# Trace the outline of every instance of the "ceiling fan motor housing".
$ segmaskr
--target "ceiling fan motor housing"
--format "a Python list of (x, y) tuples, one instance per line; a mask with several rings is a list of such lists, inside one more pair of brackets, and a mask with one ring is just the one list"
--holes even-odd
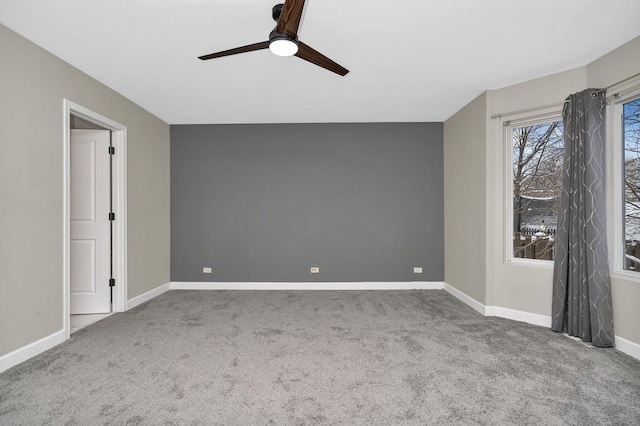
[(276, 21), (277, 22), (280, 16), (283, 9), (284, 4), (282, 3), (278, 4), (276, 4), (272, 9), (272, 16), (275, 22)]
[(296, 38), (292, 38), (292, 37), (286, 34), (277, 32), (277, 29), (274, 28), (274, 30), (270, 32), (269, 37), (269, 42), (272, 42), (278, 40), (285, 40), (298, 44), (298, 40), (296, 36)]

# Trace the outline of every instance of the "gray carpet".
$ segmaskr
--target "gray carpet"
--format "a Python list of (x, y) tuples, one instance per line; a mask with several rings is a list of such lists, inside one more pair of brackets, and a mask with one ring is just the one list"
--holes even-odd
[(640, 425), (640, 362), (614, 349), (594, 349), (544, 328), (497, 318), (484, 318), (443, 291), (297, 291), (171, 291), (129, 312), (114, 315), (74, 334), (71, 340), (0, 375), (0, 425), (68, 424), (74, 425), (323, 424), (403, 424), (569, 425)]

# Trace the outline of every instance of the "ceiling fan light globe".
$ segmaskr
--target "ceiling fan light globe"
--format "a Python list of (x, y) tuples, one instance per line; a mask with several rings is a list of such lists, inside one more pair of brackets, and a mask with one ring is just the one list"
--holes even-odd
[(282, 38), (280, 39), (276, 39), (271, 41), (269, 45), (271, 52), (278, 56), (292, 56), (296, 54), (298, 50), (298, 46), (296, 42), (289, 39)]

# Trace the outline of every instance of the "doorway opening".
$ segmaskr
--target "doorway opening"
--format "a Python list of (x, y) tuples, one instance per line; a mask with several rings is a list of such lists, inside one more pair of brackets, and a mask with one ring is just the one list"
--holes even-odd
[(63, 252), (64, 314), (63, 323), (67, 339), (75, 331), (112, 313), (125, 311), (127, 303), (126, 254), (126, 127), (112, 120), (65, 99), (64, 106), (64, 243)]

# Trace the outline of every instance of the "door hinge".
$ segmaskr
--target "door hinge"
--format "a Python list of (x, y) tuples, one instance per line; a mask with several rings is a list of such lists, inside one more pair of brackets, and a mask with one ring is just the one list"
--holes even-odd
[(115, 153), (115, 147), (111, 146), (109, 146), (108, 151), (110, 155), (114, 155)]
[(111, 212), (109, 214), (109, 219), (110, 221), (114, 221), (115, 219), (115, 213)]
[(110, 278), (109, 281), (109, 287), (114, 287), (115, 285), (115, 278)]

